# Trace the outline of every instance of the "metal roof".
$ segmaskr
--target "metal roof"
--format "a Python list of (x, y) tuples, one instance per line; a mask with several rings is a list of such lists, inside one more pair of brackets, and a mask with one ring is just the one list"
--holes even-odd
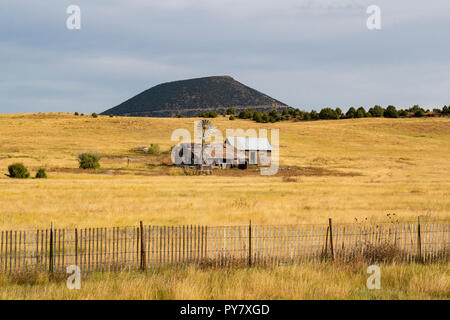
[(232, 146), (241, 151), (243, 150), (246, 151), (272, 151), (272, 147), (270, 143), (267, 138), (242, 137), (232, 137), (226, 139), (226, 143), (228, 143)]

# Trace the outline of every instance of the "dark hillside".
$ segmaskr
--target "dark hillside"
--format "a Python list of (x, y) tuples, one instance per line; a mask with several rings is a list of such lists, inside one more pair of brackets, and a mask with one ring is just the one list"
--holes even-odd
[(177, 81), (160, 84), (149, 89), (116, 106), (102, 113), (105, 115), (142, 116), (163, 117), (173, 117), (179, 114), (188, 117), (197, 116), (203, 112), (215, 111), (219, 113), (224, 112), (230, 107), (234, 107), (237, 112), (244, 109), (252, 108), (259, 111), (269, 111), (275, 109), (280, 111), (289, 107), (285, 104), (251, 88), (239, 82), (228, 76), (214, 76), (209, 77)]

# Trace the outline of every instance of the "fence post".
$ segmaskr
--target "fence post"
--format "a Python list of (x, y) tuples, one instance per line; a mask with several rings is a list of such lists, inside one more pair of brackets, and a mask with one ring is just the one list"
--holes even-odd
[(249, 234), (248, 232), (249, 240), (249, 248), (248, 265), (251, 266), (252, 264), (252, 234), (251, 219), (249, 222), (249, 230), (248, 228)]
[(78, 266), (78, 231), (76, 227), (74, 231), (75, 235), (74, 243), (75, 249), (75, 265)]
[(53, 222), (51, 222), (50, 237), (49, 260), (49, 272), (52, 273), (53, 271), (53, 242), (54, 230), (54, 226)]
[(333, 261), (335, 257), (334, 256), (333, 238), (332, 227), (332, 220), (333, 219), (329, 218), (329, 223), (330, 239), (330, 246), (332, 259)]
[(140, 257), (141, 261), (140, 262), (141, 270), (144, 271), (146, 270), (146, 258), (144, 244), (144, 236), (143, 223), (144, 222), (140, 221), (140, 231), (141, 249), (141, 253)]
[(420, 260), (422, 261), (422, 257), (421, 242), (421, 229), (420, 220), (420, 216), (418, 216), (418, 240), (417, 238), (418, 244), (418, 255)]

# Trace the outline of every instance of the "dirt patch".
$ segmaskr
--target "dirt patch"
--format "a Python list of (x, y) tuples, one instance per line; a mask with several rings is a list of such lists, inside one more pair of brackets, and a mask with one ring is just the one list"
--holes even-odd
[[(310, 176), (361, 176), (362, 174), (355, 172), (346, 172), (318, 167), (303, 167), (294, 166), (290, 167), (280, 167), (278, 171), (274, 176), (283, 177)], [(255, 167), (251, 167), (245, 170), (235, 169), (222, 170), (218, 169), (213, 171), (213, 175), (222, 176), (256, 176), (261, 174), (260, 168)]]
[[(111, 168), (99, 169), (61, 168), (51, 168), (47, 171), (52, 172), (72, 174), (92, 174), (115, 175), (123, 175), (127, 174), (144, 176), (189, 175), (195, 175), (196, 169), (189, 169), (183, 170), (182, 168), (167, 164), (161, 163), (154, 164), (147, 162), (141, 162), (146, 163), (146, 167), (142, 168)], [(302, 167), (295, 166), (291, 167), (280, 167), (277, 173), (272, 176), (279, 177), (283, 177), (283, 181), (288, 182), (294, 182), (298, 180), (293, 177), (304, 176), (362, 176), (362, 174), (357, 172), (346, 172), (318, 167)], [(213, 169), (212, 175), (219, 176), (261, 176), (261, 169), (255, 166), (252, 166), (247, 169), (237, 169), (237, 168), (221, 170), (222, 169)], [(188, 174), (191, 170), (193, 174)]]

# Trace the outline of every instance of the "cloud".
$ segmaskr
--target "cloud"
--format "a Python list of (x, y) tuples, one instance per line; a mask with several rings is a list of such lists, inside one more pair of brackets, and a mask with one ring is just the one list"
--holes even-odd
[[(352, 105), (394, 104), (409, 105), (417, 103), (441, 105), (448, 104), (448, 75), (450, 67), (450, 45), (447, 40), (450, 23), (450, 2), (441, 0), (430, 2), (417, 1), (359, 0), (227, 0), (145, 0), (76, 1), (82, 12), (82, 30), (70, 31), (65, 28), (66, 8), (72, 1), (20, 1), (0, 4), (0, 85), (1, 112), (75, 111), (84, 112), (98, 112), (118, 104), (143, 90), (162, 82), (218, 74), (227, 74), (242, 82), (293, 106), (301, 106), (308, 109), (328, 105), (339, 106), (344, 109)], [(382, 12), (382, 30), (373, 32), (366, 29), (366, 7), (371, 4), (380, 5)]]

